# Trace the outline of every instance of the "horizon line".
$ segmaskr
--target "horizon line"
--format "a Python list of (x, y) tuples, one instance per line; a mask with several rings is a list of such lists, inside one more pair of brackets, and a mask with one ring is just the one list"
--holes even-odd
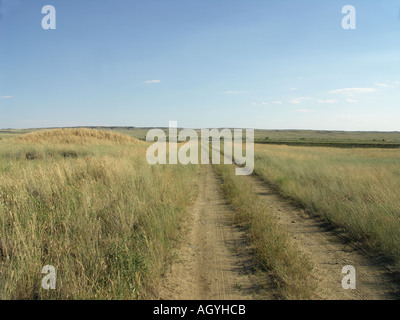
[[(195, 130), (208, 129), (240, 129), (244, 130), (249, 129), (249, 130), (268, 131), (312, 131), (335, 132), (346, 132), (377, 133), (400, 133), (400, 131), (394, 130), (354, 130), (332, 129), (273, 129), (257, 128), (253, 128), (245, 127), (247, 128), (229, 127), (220, 127), (216, 128), (206, 127), (201, 128), (181, 127), (176, 128), (179, 129), (191, 129)], [(45, 127), (23, 128), (0, 128), (0, 131), (11, 130), (35, 130), (58, 129), (62, 129), (85, 128), (117, 128), (140, 129), (168, 129), (171, 127), (165, 126), (161, 127), (153, 126), (122, 126), (124, 125), (119, 126), (111, 125), (107, 126), (103, 125), (91, 125), (87, 126), (82, 125), (78, 126), (65, 126)]]

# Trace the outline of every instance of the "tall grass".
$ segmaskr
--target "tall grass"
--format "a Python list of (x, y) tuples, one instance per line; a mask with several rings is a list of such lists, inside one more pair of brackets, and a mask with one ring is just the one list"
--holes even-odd
[[(79, 134), (62, 132), (34, 133), (0, 142), (0, 299), (143, 299), (153, 297), (166, 263), (171, 257), (171, 249), (180, 236), (180, 223), (196, 193), (197, 168), (193, 166), (151, 166), (147, 164), (145, 155), (147, 144), (121, 135), (97, 133), (84, 130)], [(56, 291), (41, 289), (42, 269), (44, 265), (53, 265), (57, 273)]]
[(110, 144), (132, 143), (139, 142), (138, 140), (127, 135), (121, 134), (117, 132), (84, 128), (75, 129), (73, 128), (63, 128), (59, 129), (41, 130), (18, 136), (15, 140), (27, 143), (35, 143), (46, 144), (50, 143), (63, 144), (76, 144), (80, 145), (85, 144)]
[(279, 298), (284, 299), (311, 299), (315, 297), (314, 293), (316, 288), (315, 282), (312, 278), (312, 264), (300, 251), (290, 239), (287, 232), (278, 221), (277, 218), (268, 208), (256, 194), (249, 183), (243, 177), (235, 175), (234, 165), (215, 165), (217, 173), (221, 176), (227, 196), (235, 210), (234, 222), (245, 228), (250, 240), (258, 267), (271, 273), (277, 285)]
[(346, 229), (354, 240), (358, 241), (372, 249), (380, 252), (394, 260), (400, 269), (400, 150), (360, 149), (342, 149), (272, 146), (257, 146), (255, 158), (255, 173), (265, 180), (274, 184), (283, 194), (292, 198), (309, 211), (318, 214), (334, 225)]

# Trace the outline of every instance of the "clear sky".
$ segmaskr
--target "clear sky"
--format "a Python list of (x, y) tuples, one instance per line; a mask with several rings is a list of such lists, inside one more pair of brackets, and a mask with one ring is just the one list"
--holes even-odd
[[(283, 129), (368, 130), (400, 131), (400, 0), (173, 0), (0, 0), (0, 128), (22, 128), (68, 126), (143, 126), (166, 127), (170, 120), (177, 120), (180, 127), (229, 127)], [(342, 25), (342, 7), (349, 4), (357, 9), (357, 30), (343, 30)], [(44, 30), (41, 25), (43, 5), (56, 7), (56, 30)]]

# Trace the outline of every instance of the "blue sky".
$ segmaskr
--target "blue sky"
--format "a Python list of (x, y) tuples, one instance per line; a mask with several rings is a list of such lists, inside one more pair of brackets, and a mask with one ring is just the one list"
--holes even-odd
[[(140, 0), (0, 0), (0, 128), (19, 128), (98, 125), (166, 127), (170, 120), (177, 120), (180, 127), (231, 127), (277, 129), (360, 130), (400, 131), (400, 0), (343, 1), (339, 0)], [(342, 6), (352, 4), (357, 10), (357, 30), (342, 29)], [(48, 3), (56, 8), (56, 30), (43, 30), (41, 8)]]

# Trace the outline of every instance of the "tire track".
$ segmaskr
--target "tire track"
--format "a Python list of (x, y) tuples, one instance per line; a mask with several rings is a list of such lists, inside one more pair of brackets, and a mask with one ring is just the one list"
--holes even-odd
[(271, 280), (265, 277), (261, 279), (252, 273), (253, 267), (251, 256), (251, 249), (248, 244), (244, 232), (233, 225), (232, 218), (234, 213), (221, 189), (221, 184), (211, 165), (202, 165), (198, 197), (191, 211), (186, 225), (189, 231), (181, 246), (177, 251), (178, 260), (172, 265), (160, 287), (159, 299), (168, 300), (236, 300), (269, 299), (273, 298), (274, 287)]
[[(253, 175), (243, 177), (253, 188), (272, 213), (278, 217), (279, 221), (288, 231), (291, 237), (301, 251), (309, 257), (315, 267), (314, 275), (318, 284), (317, 299), (340, 300), (385, 300), (398, 299), (400, 295), (399, 277), (393, 268), (382, 259), (374, 257), (351, 244), (342, 236), (332, 231), (328, 231), (323, 221), (316, 217), (311, 217), (278, 194), (274, 189), (258, 177)], [(345, 265), (353, 265), (356, 270), (356, 290), (342, 289), (342, 280), (345, 275), (340, 272)]]

